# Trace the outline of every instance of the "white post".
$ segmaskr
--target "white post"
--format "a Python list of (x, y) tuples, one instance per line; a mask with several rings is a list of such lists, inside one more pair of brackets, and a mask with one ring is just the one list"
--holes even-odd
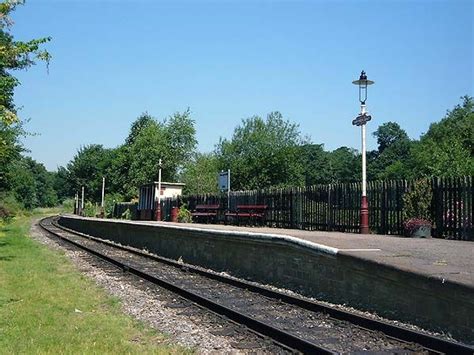
[(161, 203), (161, 169), (162, 161), (163, 160), (159, 159), (159, 168), (158, 185), (158, 203), (161, 209), (160, 201)]
[(228, 174), (227, 176), (228, 180), (227, 187), (228, 185), (228, 190), (227, 195), (228, 193), (228, 204), (227, 209), (229, 212), (230, 208), (230, 191), (231, 187), (230, 182), (231, 184), (230, 177), (230, 169), (228, 169)]
[(81, 215), (83, 214), (84, 204), (84, 186), (82, 186), (82, 192), (81, 207)]
[(101, 204), (101, 208), (104, 208), (104, 204), (105, 190), (105, 177), (103, 177), (102, 186), (102, 195)]
[[(362, 197), (366, 196), (366, 125), (365, 123), (361, 125), (361, 130), (362, 150)], [(361, 115), (364, 115), (366, 112), (366, 108), (365, 104), (361, 104)]]
[(158, 184), (158, 197), (157, 202), (158, 202), (157, 206), (156, 215), (156, 219), (157, 221), (161, 221), (161, 171), (162, 159), (159, 159), (159, 165)]
[(75, 214), (78, 214), (79, 200), (78, 193), (76, 190), (75, 197)]

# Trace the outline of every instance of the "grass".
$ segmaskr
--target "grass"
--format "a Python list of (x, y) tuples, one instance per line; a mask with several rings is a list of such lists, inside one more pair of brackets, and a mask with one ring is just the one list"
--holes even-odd
[(74, 267), (62, 253), (50, 250), (28, 237), (32, 216), (23, 216), (14, 219), (10, 224), (0, 226), (0, 353), (47, 353), (51, 354), (64, 353), (99, 354), (148, 353), (173, 354), (190, 353), (190, 350), (170, 345), (166, 337), (123, 314), (118, 300), (107, 295), (90, 280), (75, 270)]

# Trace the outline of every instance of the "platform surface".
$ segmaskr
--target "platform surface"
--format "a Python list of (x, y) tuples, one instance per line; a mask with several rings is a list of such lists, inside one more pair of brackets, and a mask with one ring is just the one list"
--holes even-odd
[(371, 234), (365, 235), (350, 233), (299, 230), (295, 229), (283, 229), (263, 227), (249, 227), (193, 223), (189, 224), (168, 222), (134, 221), (134, 223), (183, 227), (203, 229), (228, 230), (287, 235), (338, 249), (338, 254), (343, 254), (394, 267), (398, 269), (468, 286), (474, 289), (474, 242), (438, 239), (405, 238), (400, 236)]

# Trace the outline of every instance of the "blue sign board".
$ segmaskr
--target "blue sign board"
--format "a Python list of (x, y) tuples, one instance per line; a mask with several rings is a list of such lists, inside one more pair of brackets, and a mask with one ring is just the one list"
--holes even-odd
[(230, 170), (226, 171), (221, 171), (218, 176), (218, 180), (219, 188), (221, 191), (229, 191), (230, 189)]

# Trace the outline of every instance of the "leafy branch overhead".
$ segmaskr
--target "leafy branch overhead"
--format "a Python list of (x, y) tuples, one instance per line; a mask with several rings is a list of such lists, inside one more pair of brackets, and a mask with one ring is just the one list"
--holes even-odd
[(13, 100), (14, 90), (19, 83), (18, 79), (13, 76), (10, 72), (14, 70), (23, 70), (33, 65), (38, 61), (43, 61), (49, 64), (51, 57), (50, 53), (41, 46), (50, 41), (50, 37), (35, 39), (26, 42), (20, 41), (15, 41), (9, 30), (13, 23), (10, 17), (11, 12), (15, 10), (16, 6), (24, 3), (24, 1), (7, 1), (0, 4), (0, 119), (4, 124), (8, 125), (18, 121), (15, 105)]

